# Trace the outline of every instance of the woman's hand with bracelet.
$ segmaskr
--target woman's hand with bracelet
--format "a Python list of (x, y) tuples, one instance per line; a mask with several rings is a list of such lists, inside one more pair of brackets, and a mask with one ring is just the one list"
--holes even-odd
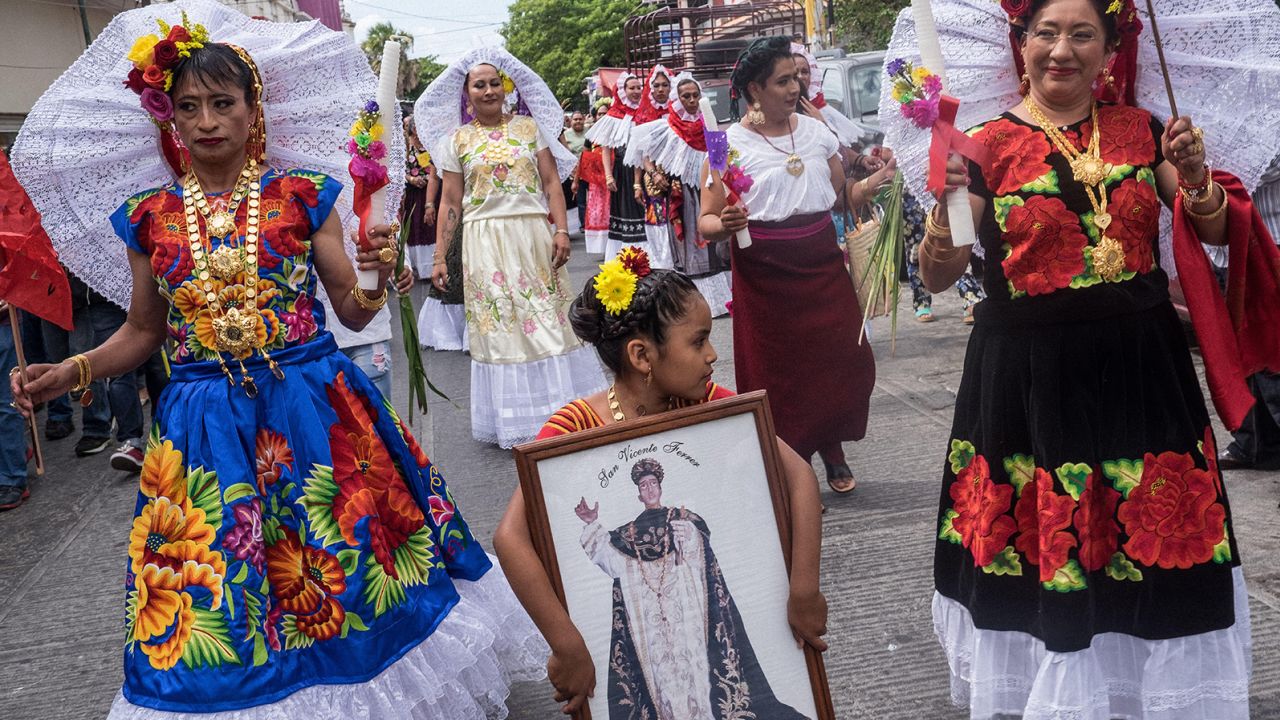
[(26, 369), (27, 383), (23, 384), (21, 376), (16, 367), (10, 370), (8, 379), (13, 400), (11, 404), (27, 419), (33, 415), (35, 405), (42, 403), (70, 392), (77, 384), (80, 374), (79, 369), (70, 359), (59, 364), (29, 364)]
[(557, 228), (553, 236), (553, 250), (552, 257), (553, 269), (558, 269), (565, 265), (569, 261), (571, 252), (569, 232), (561, 228)]

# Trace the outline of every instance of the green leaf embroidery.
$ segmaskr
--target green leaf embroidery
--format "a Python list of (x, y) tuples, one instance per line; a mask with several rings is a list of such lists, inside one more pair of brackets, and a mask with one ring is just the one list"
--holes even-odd
[(253, 645), (253, 667), (261, 666), (266, 663), (268, 659), (268, 651), (265, 638), (259, 634), (254, 638)]
[(1051, 581), (1042, 583), (1043, 587), (1047, 590), (1052, 590), (1063, 593), (1085, 589), (1087, 585), (1083, 572), (1076, 560), (1072, 559), (1056, 570)]
[(368, 605), (372, 606), (375, 618), (379, 617), (391, 608), (403, 603), (406, 597), (404, 587), (400, 581), (388, 575), (378, 561), (371, 554), (366, 558), (365, 587), (363, 594), (363, 601)]
[(1222, 540), (1213, 547), (1213, 562), (1221, 564), (1231, 562), (1232, 556), (1229, 540), (1229, 533), (1225, 521)]
[(1021, 497), (1025, 485), (1033, 481), (1035, 477), (1035, 461), (1032, 455), (1015, 454), (1005, 458), (1003, 462), (1005, 470), (1015, 488), (1017, 497)]
[(244, 588), (243, 595), (243, 599), (245, 608), (246, 624), (245, 640), (249, 639), (262, 635), (259, 631), (262, 623), (262, 602), (255, 593)]
[(241, 499), (256, 496), (257, 490), (254, 485), (247, 483), (235, 483), (227, 488), (223, 494), (223, 499), (224, 503), (229, 505)]
[(327, 180), (327, 176), (321, 173), (317, 173), (296, 169), (292, 169), (283, 174), (292, 177), (296, 177), (311, 180), (317, 190), (322, 190)]
[(138, 206), (145, 200), (158, 194), (162, 190), (152, 189), (138, 194), (128, 199), (126, 203), (127, 213), (131, 218)]
[(350, 576), (354, 574), (358, 569), (359, 563), (360, 550), (348, 548), (340, 551), (337, 554), (338, 561), (343, 570), (345, 575)]
[(976, 455), (976, 451), (972, 443), (956, 439), (951, 440), (951, 449), (948, 457), (952, 471), (957, 474), (968, 466)]
[(349, 630), (353, 629), (359, 631), (367, 631), (368, 628), (360, 617), (360, 616), (349, 611), (345, 616), (343, 624), (340, 631), (340, 638), (346, 638)]
[(188, 668), (195, 669), (203, 666), (216, 667), (228, 663), (238, 665), (242, 664), (234, 649), (227, 621), (221, 612), (192, 607), (195, 617), (190, 636), (181, 659)]
[(134, 628), (136, 623), (138, 599), (138, 590), (130, 590), (127, 596), (126, 605), (125, 634), (125, 643), (131, 647), (134, 643)]
[(1129, 496), (1130, 492), (1140, 484), (1143, 472), (1143, 459), (1131, 460), (1122, 459), (1113, 461), (1103, 461), (1102, 466), (1103, 474), (1111, 481), (1116, 490), (1120, 491), (1126, 500)]
[(1018, 206), (1022, 206), (1026, 203), (1021, 197), (1014, 195), (1009, 196), (997, 196), (992, 200), (994, 217), (1001, 231), (1005, 231), (1006, 227), (1005, 225), (1008, 214), (1013, 207)]
[(222, 519), (222, 510), (223, 506), (216, 472), (210, 471), (206, 472), (202, 466), (189, 471), (187, 476), (188, 496), (194, 506), (203, 510), (208, 524), (215, 528), (221, 527)]
[[(282, 536), (281, 525), (280, 520), (274, 516), (266, 516), (263, 520), (263, 535), (264, 543), (269, 546), (278, 543)], [(267, 583), (265, 576), (262, 592), (264, 595), (267, 591), (266, 587)]]
[(433, 548), (432, 532), (429, 526), (424, 525), (393, 552), (393, 563), (403, 586), (408, 587), (426, 583), (433, 564), (435, 554)]
[(229, 618), (231, 620), (235, 620), (235, 600), (236, 588), (225, 588), (224, 596), (226, 605), (227, 605)]
[(954, 529), (954, 519), (960, 515), (955, 509), (948, 509), (944, 515), (941, 525), (941, 529), (938, 535), (939, 539), (958, 545), (962, 543), (962, 538), (958, 532)]
[(1047, 173), (1021, 187), (1020, 191), (1035, 194), (1055, 194), (1060, 193), (1059, 179), (1056, 170), (1050, 169)]
[(1104, 181), (1107, 184), (1113, 184), (1121, 181), (1133, 171), (1134, 166), (1128, 165), (1113, 166), (1112, 171)]
[(310, 647), (314, 642), (313, 638), (301, 632), (297, 627), (297, 619), (295, 615), (289, 614), (284, 616), (283, 621), (283, 633), (285, 637), (285, 641), (284, 648), (287, 650)]
[(1137, 180), (1148, 183), (1150, 185), (1154, 188), (1156, 185), (1156, 181), (1154, 173), (1150, 168), (1145, 166), (1140, 168), (1135, 176)]
[(1143, 575), (1141, 571), (1121, 552), (1116, 552), (1112, 557), (1110, 562), (1105, 569), (1106, 574), (1113, 579), (1119, 581), (1143, 581)]
[(1087, 480), (1092, 471), (1089, 465), (1082, 463), (1067, 463), (1056, 469), (1056, 475), (1066, 491), (1077, 502), (1086, 487)]
[(343, 540), (340, 528), (333, 516), (333, 502), (339, 490), (333, 479), (332, 467), (315, 464), (304, 483), (303, 497), (298, 500), (306, 511), (311, 532), (325, 547), (335, 544)]
[(983, 572), (998, 575), (1021, 576), (1023, 571), (1019, 555), (1012, 546), (1007, 546), (987, 565), (982, 567)]
[(239, 570), (229, 583), (238, 585), (243, 583), (247, 576), (248, 570), (248, 561), (242, 561), (240, 565), (241, 565)]

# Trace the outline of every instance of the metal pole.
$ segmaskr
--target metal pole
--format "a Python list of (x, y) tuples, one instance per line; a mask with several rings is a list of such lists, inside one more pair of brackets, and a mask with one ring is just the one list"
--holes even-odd
[(78, 6), (86, 48), (92, 43), (92, 38), (86, 11), (85, 0), (77, 0)]

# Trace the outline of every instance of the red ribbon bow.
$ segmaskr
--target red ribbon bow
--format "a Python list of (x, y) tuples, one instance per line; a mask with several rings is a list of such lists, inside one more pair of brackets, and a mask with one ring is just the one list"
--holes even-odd
[(984, 170), (989, 167), (990, 155), (988, 148), (956, 128), (954, 123), (960, 103), (957, 99), (944, 94), (939, 99), (939, 116), (932, 127), (932, 136), (929, 154), (929, 171), (927, 181), (927, 189), (936, 196), (941, 196), (946, 187), (946, 167), (949, 155), (954, 151), (975, 162)]

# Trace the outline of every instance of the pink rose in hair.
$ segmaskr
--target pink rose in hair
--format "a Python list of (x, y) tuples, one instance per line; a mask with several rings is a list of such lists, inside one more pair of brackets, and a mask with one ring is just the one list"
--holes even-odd
[(148, 86), (141, 93), (141, 103), (144, 109), (158, 122), (167, 122), (173, 119), (173, 104), (167, 94)]

